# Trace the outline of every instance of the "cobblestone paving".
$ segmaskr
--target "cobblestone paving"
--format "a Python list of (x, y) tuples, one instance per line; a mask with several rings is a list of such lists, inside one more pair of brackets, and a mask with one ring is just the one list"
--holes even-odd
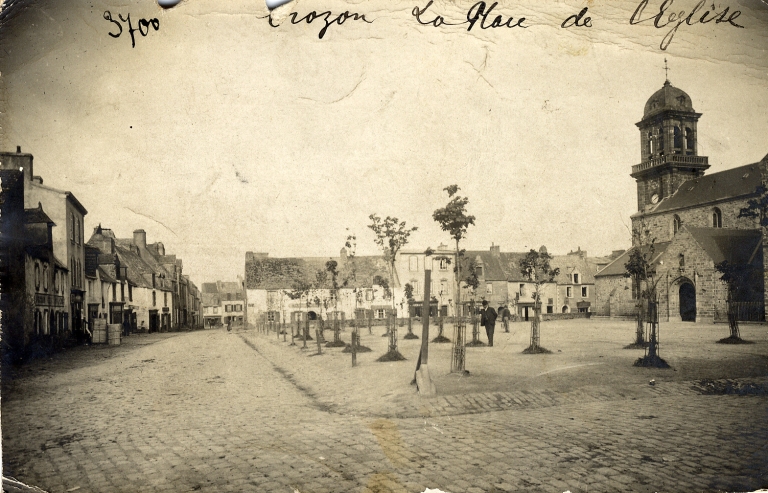
[(427, 487), (453, 492), (562, 491), (747, 491), (768, 486), (768, 397), (757, 395), (703, 395), (689, 383), (671, 383), (618, 396), (589, 388), (571, 396), (525, 391), (448, 396), (430, 401), (427, 417), (359, 416), (329, 407), (262, 353), (265, 346), (258, 337), (244, 337), (220, 331), (204, 331), (144, 340), (155, 343), (116, 350), (92, 348), (73, 363), (65, 356), (12, 382), (2, 397), (4, 473), (52, 492), (171, 491), (358, 492), (421, 492)]

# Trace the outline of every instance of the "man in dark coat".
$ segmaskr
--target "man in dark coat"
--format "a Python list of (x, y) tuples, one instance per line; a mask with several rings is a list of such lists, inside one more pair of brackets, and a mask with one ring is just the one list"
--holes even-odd
[(484, 300), (482, 303), (483, 307), (481, 313), (481, 325), (485, 327), (489, 345), (491, 348), (493, 345), (493, 338), (495, 327), (495, 323), (497, 316), (496, 310), (489, 306), (488, 300)]

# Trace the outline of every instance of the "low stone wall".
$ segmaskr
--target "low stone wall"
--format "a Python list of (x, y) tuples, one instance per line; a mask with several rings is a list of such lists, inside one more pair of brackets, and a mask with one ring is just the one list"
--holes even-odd
[(562, 313), (546, 314), (542, 314), (542, 320), (545, 321), (555, 320), (576, 319), (589, 319), (593, 313), (589, 312), (572, 312), (570, 313)]

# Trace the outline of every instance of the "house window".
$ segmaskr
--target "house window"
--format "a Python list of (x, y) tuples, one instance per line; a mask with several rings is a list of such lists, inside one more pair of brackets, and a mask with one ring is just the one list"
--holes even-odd
[(416, 256), (410, 256), (409, 261), (409, 270), (412, 271), (418, 271), (418, 257)]
[(125, 286), (122, 282), (121, 285), (121, 301), (125, 302)]
[(163, 293), (164, 295), (164, 306), (167, 307), (168, 305), (167, 294), (169, 293), (165, 292)]
[(132, 297), (132, 287), (129, 283), (128, 287), (129, 301), (133, 302)]
[(722, 213), (720, 209), (718, 208), (714, 208), (712, 214), (712, 219), (713, 227), (716, 228), (722, 228)]
[(566, 297), (571, 298), (573, 295), (572, 288), (571, 286), (567, 286), (566, 289)]
[(242, 304), (238, 304), (237, 306), (236, 304), (236, 311), (240, 311), (239, 312), (243, 311), (243, 306)]
[(493, 284), (491, 283), (486, 283), (486, 294), (490, 295), (493, 294)]
[(112, 283), (112, 300), (113, 302), (116, 301), (116, 283)]
[(440, 260), (439, 258), (439, 269), (442, 270), (447, 270), (448, 262), (449, 261), (445, 258), (441, 258)]
[(582, 298), (587, 298), (588, 296), (588, 287), (586, 286), (582, 286), (581, 289), (581, 294)]
[(376, 309), (375, 312), (375, 318), (378, 319), (384, 319), (385, 317), (385, 310), (383, 309)]
[(276, 320), (276, 312), (272, 311), (271, 311), (267, 313), (267, 321), (270, 322), (275, 322)]
[(476, 266), (475, 271), (475, 273), (476, 277), (480, 278), (483, 277), (483, 266)]
[(447, 288), (448, 282), (446, 279), (442, 279), (440, 282), (440, 290), (439, 294), (443, 295), (446, 294), (447, 294), (448, 290)]
[(74, 230), (75, 226), (74, 215), (73, 213), (70, 213), (70, 229), (69, 227), (70, 233), (70, 240), (73, 244), (75, 241), (75, 235)]
[(549, 305), (546, 308), (546, 313), (551, 314), (553, 313), (553, 306)]
[(371, 289), (366, 289), (365, 293), (365, 297), (366, 301), (370, 301), (373, 300), (373, 290)]
[(219, 307), (213, 307), (213, 312), (214, 314), (218, 314)]
[(413, 280), (409, 283), (412, 285), (413, 289), (413, 295), (420, 294), (420, 286), (419, 281), (415, 280)]
[(35, 263), (35, 269), (34, 267), (35, 275), (35, 286), (36, 290), (39, 290), (41, 282), (41, 272), (40, 265), (39, 263)]
[(81, 243), (80, 235), (81, 235), (80, 219), (78, 217), (76, 220), (76, 230), (75, 232), (77, 245)]
[(156, 291), (153, 291), (152, 294), (152, 305), (155, 306), (156, 306)]
[(574, 273), (573, 276), (573, 283), (576, 284), (580, 284), (580, 277), (578, 273)]

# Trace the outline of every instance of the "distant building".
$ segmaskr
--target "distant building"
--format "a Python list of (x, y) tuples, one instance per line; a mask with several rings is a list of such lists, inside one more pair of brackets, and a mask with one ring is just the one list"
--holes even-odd
[[(407, 310), (399, 281), (396, 276), (395, 286), (390, 286), (387, 264), (382, 256), (350, 256), (343, 247), (338, 257), (299, 257), (287, 258), (271, 257), (266, 253), (247, 252), (245, 260), (245, 282), (247, 305), (247, 321), (252, 324), (262, 320), (278, 322), (290, 322), (319, 319), (384, 318), (392, 313), (392, 296), (395, 296), (396, 310)], [(334, 290), (332, 276), (328, 268), (328, 262), (336, 262), (338, 289)], [(298, 290), (302, 285), (307, 287), (307, 291)]]
[(229, 282), (217, 281), (213, 283), (202, 283), (202, 296), (203, 318), (205, 327), (211, 327), (217, 325), (225, 325), (229, 323), (241, 325), (245, 323), (246, 319), (246, 304), (245, 291), (242, 279), (238, 279), (238, 282)]

